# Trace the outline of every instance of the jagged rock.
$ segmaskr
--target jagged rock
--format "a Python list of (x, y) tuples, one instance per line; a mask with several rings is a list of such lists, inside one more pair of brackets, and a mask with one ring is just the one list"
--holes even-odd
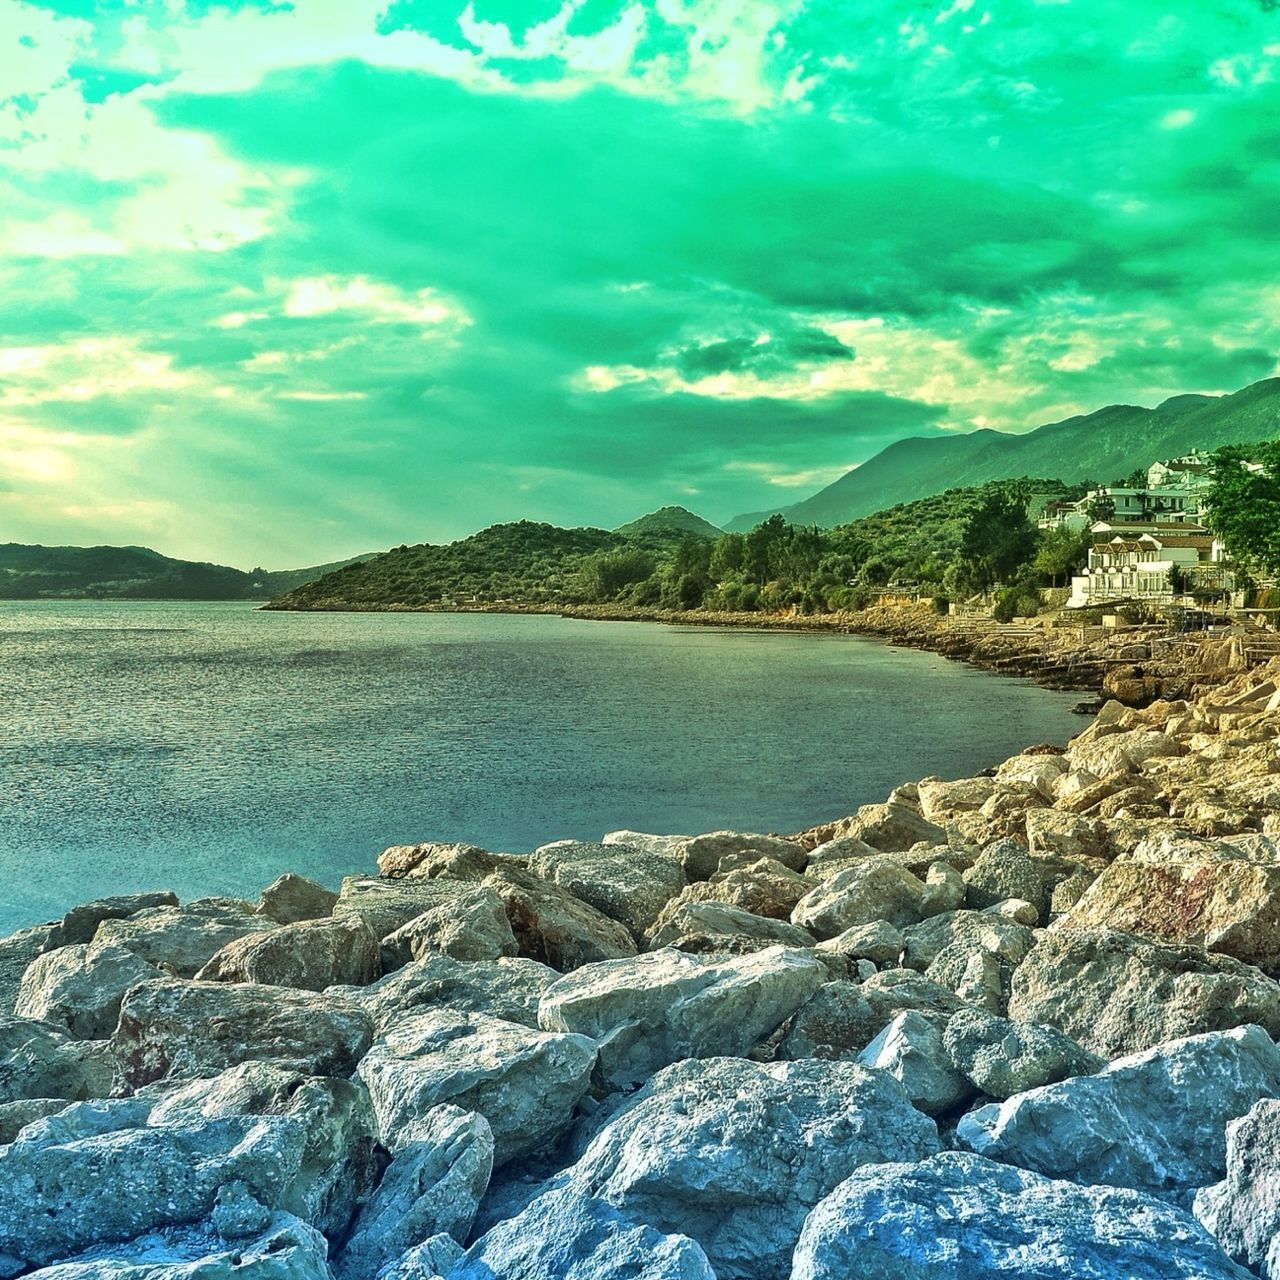
[(899, 929), (919, 921), (924, 885), (918, 878), (890, 859), (874, 857), (841, 872), (818, 886), (798, 902), (792, 914), (792, 923), (807, 929), (821, 940), (831, 938), (850, 928), (883, 920)]
[(314, 1075), (349, 1075), (372, 1041), (372, 1025), (368, 1014), (352, 1001), (330, 993), (312, 993), (279, 987), (159, 979), (134, 986), (124, 999), (111, 1045), (121, 1081), (134, 1089), (158, 1080), (212, 1075), (249, 1060), (268, 1062)]
[(830, 868), (841, 870), (864, 859), (883, 855), (881, 851), (854, 836), (845, 836), (825, 841), (809, 851), (807, 872), (811, 875), (826, 879), (832, 872)]
[(876, 849), (887, 852), (908, 850), (916, 843), (947, 844), (946, 830), (924, 818), (920, 813), (901, 803), (862, 805), (856, 814), (834, 825), (831, 839), (853, 836)]
[(365, 921), (356, 915), (339, 918), (320, 918), (284, 925), (269, 932), (242, 937), (218, 951), (196, 976), (201, 981), (263, 984), (317, 991), (336, 985), (367, 985), (380, 974), (378, 941)]
[(147, 1105), (137, 1100), (121, 1103), (75, 1103), (58, 1115), (28, 1126), (14, 1143), (0, 1150), (0, 1258), (11, 1258), (7, 1271), (54, 1262), (94, 1245), (128, 1242), (157, 1227), (201, 1221), (212, 1211), (219, 1188), (232, 1181), (242, 1181), (260, 1203), (275, 1208), (287, 1198), (301, 1163), (306, 1138), (301, 1122), (291, 1117), (232, 1117), (179, 1126), (147, 1126)]
[(946, 781), (935, 778), (925, 779), (918, 784), (918, 800), (921, 813), (926, 820), (940, 824), (960, 813), (980, 810), (998, 789), (998, 785), (992, 778), (975, 777)]
[(336, 893), (313, 881), (292, 873), (284, 873), (263, 890), (256, 908), (256, 913), (282, 925), (287, 925), (330, 916), (339, 897)]
[(356, 915), (365, 920), (380, 941), (411, 920), (434, 908), (448, 903), (472, 887), (462, 880), (417, 878), (409, 879), (388, 879), (360, 876), (348, 876), (343, 879), (341, 889), (333, 911), (334, 916)]
[(1179, 1037), (1257, 1023), (1273, 1035), (1280, 1034), (1280, 984), (1229, 957), (1209, 955), (1196, 948), (1166, 946), (1108, 930), (1052, 930), (1042, 934), (1013, 975), (1008, 1013), (1015, 1020), (1047, 1024), (1062, 1031), (1090, 1051), (1112, 1058), (1142, 1050)]
[(935, 1025), (917, 1011), (906, 1011), (896, 1016), (858, 1056), (857, 1061), (862, 1065), (884, 1071), (899, 1082), (912, 1105), (927, 1115), (936, 1116), (952, 1110), (973, 1097), (974, 1091), (968, 1080), (957, 1071), (946, 1050), (942, 1035)]
[(0, 1016), (13, 1014), (23, 977), (28, 967), (40, 956), (61, 945), (61, 930), (58, 924), (45, 924), (21, 930), (0, 940)]
[(331, 1280), (326, 1261), (327, 1245), (323, 1236), (307, 1224), (287, 1214), (267, 1214), (262, 1231), (254, 1239), (238, 1238), (227, 1242), (212, 1228), (170, 1228), (147, 1234), (128, 1244), (91, 1251), (91, 1260), (73, 1260), (28, 1273), (30, 1280)]
[(1045, 1280), (1248, 1280), (1189, 1215), (1139, 1192), (1059, 1182), (962, 1152), (946, 1152), (921, 1162), (871, 1165), (854, 1173), (809, 1214), (795, 1253), (791, 1280)]
[(1280, 1101), (1269, 1099), (1257, 1103), (1247, 1114), (1231, 1121), (1226, 1128), (1226, 1178), (1220, 1183), (1197, 1191), (1194, 1202), (1195, 1215), (1233, 1258), (1261, 1274), (1267, 1280), (1280, 1278), (1280, 1247), (1276, 1246), (1280, 1231)]
[(1177, 944), (1192, 944), (1254, 965), (1273, 975), (1280, 973), (1280, 865), (1199, 857), (1199, 850), (1189, 851), (1190, 856), (1178, 861), (1172, 856), (1158, 864), (1131, 858), (1118, 860), (1103, 870), (1060, 923), (1063, 928), (1109, 928)]
[(538, 1005), (542, 994), (560, 975), (547, 966), (527, 959), (504, 958), (494, 961), (461, 962), (445, 956), (429, 955), (363, 989), (343, 991), (368, 1011), (379, 1034), (394, 1026), (407, 1014), (440, 1009), (484, 1014), (536, 1029)]
[(197, 900), (180, 907), (156, 907), (139, 910), (125, 917), (104, 919), (96, 928), (93, 945), (102, 948), (116, 946), (124, 948), (158, 969), (182, 977), (192, 977), (225, 945), (239, 938), (275, 929), (274, 922), (255, 915), (247, 903), (226, 899)]
[(1036, 936), (1030, 928), (992, 912), (964, 910), (939, 914), (903, 930), (906, 945), (904, 964), (922, 971), (927, 970), (945, 949), (959, 947), (968, 952), (982, 950), (990, 952), (1011, 965), (1019, 964), (1033, 945)]
[(603, 1201), (587, 1196), (550, 1193), (537, 1199), (517, 1216), (501, 1223), (473, 1245), (449, 1274), (448, 1280), (718, 1280), (701, 1249), (688, 1237), (632, 1223)]
[(853, 926), (841, 933), (818, 944), (818, 951), (840, 955), (853, 962), (864, 958), (879, 966), (896, 965), (905, 945), (902, 934), (885, 920), (878, 920), (867, 924)]
[(1026, 848), (1014, 840), (1006, 839), (989, 844), (982, 850), (973, 866), (964, 873), (967, 906), (971, 909), (982, 910), (1011, 899), (1020, 899), (1032, 904), (1037, 918), (1043, 917), (1048, 907), (1048, 896), (1040, 868), (1029, 857)]
[(440, 877), (456, 880), (479, 882), (505, 864), (524, 864), (527, 859), (493, 853), (470, 844), (425, 842), (417, 844), (393, 846), (385, 850), (377, 859), (380, 876), (388, 878), (410, 877), (432, 879)]
[(61, 945), (88, 943), (93, 940), (100, 923), (106, 920), (127, 918), (144, 909), (179, 906), (178, 898), (171, 890), (107, 897), (74, 907), (64, 915), (61, 924)]
[(400, 1019), (362, 1059), (358, 1072), (370, 1090), (384, 1144), (396, 1152), (413, 1133), (412, 1122), (426, 1110), (445, 1102), (484, 1116), (493, 1131), (495, 1167), (535, 1152), (553, 1142), (569, 1125), (577, 1102), (587, 1090), (596, 1056), (596, 1045), (584, 1036), (538, 1032), (483, 1015), (441, 1010)]
[(1105, 1065), (1104, 1059), (1085, 1050), (1068, 1037), (1053, 1028), (994, 1016), (976, 1009), (957, 1011), (948, 1021), (943, 1040), (952, 1064), (981, 1092), (997, 1100), (1075, 1076), (1093, 1074)]
[(639, 1084), (659, 1068), (687, 1057), (742, 1056), (771, 1034), (809, 998), (826, 979), (826, 970), (812, 952), (776, 947), (722, 961), (704, 961), (669, 948), (630, 959), (589, 965), (557, 981), (542, 995), (539, 1024), (549, 1030), (581, 1033), (599, 1043), (599, 1075), (611, 1088)]
[(159, 976), (159, 970), (134, 953), (114, 944), (97, 942), (57, 948), (36, 958), (24, 974), (14, 1008), (20, 1017), (47, 1021), (69, 1030), (77, 1039), (107, 1038), (115, 1027), (124, 993), (136, 984)]
[(969, 1113), (958, 1123), (957, 1143), (980, 1154), (1054, 1177), (1142, 1190), (1174, 1202), (1187, 1203), (1196, 1189), (1220, 1180), (1226, 1172), (1225, 1125), (1245, 1113), (1260, 1099), (1280, 1095), (1280, 1049), (1261, 1028), (1254, 1026), (1180, 1039), (1111, 1063), (1095, 1075), (1077, 1077), (1028, 1091)]
[(1106, 855), (1109, 843), (1106, 827), (1095, 819), (1050, 808), (1027, 810), (1025, 828), (1029, 851), (1032, 855), (1074, 858)]
[(383, 967), (389, 971), (426, 955), (441, 954), (462, 961), (484, 961), (517, 954), (517, 943), (509, 923), (504, 902), (493, 888), (476, 886), (446, 904), (428, 911), (408, 922), (383, 940), (381, 952)]
[(645, 937), (650, 949), (654, 950), (669, 946), (692, 952), (704, 952), (722, 949), (743, 952), (757, 950), (773, 945), (797, 947), (814, 946), (814, 938), (804, 930), (778, 920), (768, 919), (720, 902), (692, 902), (675, 899), (669, 903)]
[(73, 1040), (51, 1023), (0, 1016), (0, 1103), (31, 1099), (81, 1100), (107, 1095), (111, 1090), (113, 1063), (106, 1045), (100, 1042)]
[(337, 1280), (368, 1280), (401, 1258), (409, 1250), (443, 1233), (461, 1242), (466, 1239), (490, 1177), (494, 1155), (494, 1140), (488, 1122), (481, 1116), (443, 1104), (412, 1122), (372, 1198), (364, 1205), (333, 1266)]
[(679, 862), (682, 847), (691, 837), (687, 835), (641, 833), (623, 829), (607, 833), (600, 842), (606, 845), (623, 844), (642, 849), (646, 852), (666, 856)]
[(804, 871), (808, 858), (805, 849), (797, 842), (770, 835), (729, 831), (718, 831), (687, 838), (675, 851), (689, 881), (707, 880), (719, 870), (722, 859), (748, 856), (753, 861), (763, 858), (769, 858), (796, 872)]
[(750, 912), (754, 915), (787, 922), (796, 903), (815, 886), (815, 881), (792, 871), (773, 859), (759, 858), (728, 870), (718, 871), (709, 880), (692, 883), (668, 903), (654, 925), (659, 928), (671, 913), (690, 903), (719, 903)]
[(562, 888), (528, 872), (508, 868), (494, 874), (483, 882), (485, 887), (492, 888), (502, 900), (521, 956), (566, 972), (588, 963), (636, 955), (636, 944), (629, 929)]
[(778, 1047), (778, 1057), (788, 1060), (811, 1058), (834, 1060), (854, 1059), (902, 1011), (916, 1010), (940, 1028), (954, 1012), (965, 1006), (954, 994), (911, 971), (889, 970), (872, 975), (860, 983), (833, 981), (824, 985), (795, 1015)]
[(1090, 773), (1099, 778), (1137, 771), (1147, 760), (1185, 755), (1187, 748), (1177, 740), (1159, 731), (1145, 727), (1088, 740), (1084, 734), (1075, 740), (1068, 753), (1073, 767)]
[(911, 1108), (898, 1086), (885, 1075), (848, 1063), (797, 1062), (762, 1065), (733, 1058), (684, 1061), (659, 1073), (599, 1130), (577, 1163), (549, 1185), (555, 1189), (539, 1203), (539, 1214), (553, 1213), (556, 1202), (572, 1205), (580, 1195), (593, 1195), (631, 1221), (691, 1237), (701, 1246), (719, 1280), (779, 1280), (787, 1275), (790, 1256), (808, 1209), (857, 1167), (901, 1152), (918, 1159), (939, 1149), (935, 1124)]
[(607, 916), (624, 924), (638, 939), (652, 926), (664, 906), (685, 887), (687, 880), (681, 867), (672, 859), (622, 844), (603, 845), (574, 841), (561, 841), (539, 847), (529, 860), (529, 871), (568, 891)]
[(934, 861), (927, 869), (924, 879), (925, 888), (921, 899), (920, 914), (922, 919), (964, 908), (967, 895), (967, 887), (962, 873), (947, 861)]
[(345, 1235), (358, 1206), (366, 1200), (382, 1167), (376, 1149), (376, 1126), (368, 1092), (360, 1082), (332, 1077), (316, 1077), (254, 1060), (216, 1075), (176, 1086), (154, 1085), (138, 1095), (152, 1102), (148, 1123), (153, 1126), (189, 1126), (227, 1117), (288, 1116), (301, 1126), (304, 1138), (299, 1167), (283, 1203), (285, 1208), (337, 1239)]
[(378, 1273), (376, 1280), (443, 1280), (463, 1255), (463, 1249), (451, 1236), (442, 1233), (407, 1251), (396, 1261)]

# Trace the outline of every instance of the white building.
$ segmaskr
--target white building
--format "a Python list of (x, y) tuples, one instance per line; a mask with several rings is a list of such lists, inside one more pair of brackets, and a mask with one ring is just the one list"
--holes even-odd
[(1088, 554), (1088, 562), (1083, 574), (1073, 577), (1068, 609), (1133, 602), (1169, 603), (1183, 595), (1216, 594), (1230, 591), (1234, 585), (1233, 573), (1222, 564), (1222, 546), (1205, 531), (1191, 533), (1127, 533), (1102, 530)]

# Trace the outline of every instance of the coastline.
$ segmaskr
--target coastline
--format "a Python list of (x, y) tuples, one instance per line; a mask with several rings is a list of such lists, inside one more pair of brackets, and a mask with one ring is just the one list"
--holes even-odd
[(721, 612), (582, 604), (527, 604), (503, 603), (443, 606), (352, 605), (335, 601), (313, 609), (286, 608), (273, 604), (261, 606), (265, 612), (387, 612), (535, 614), (595, 621), (658, 623), (668, 625), (803, 632), (814, 631), (876, 638), (897, 646), (925, 650), (994, 673), (1027, 678), (1044, 687), (1089, 693), (1139, 708), (1159, 699), (1189, 698), (1269, 659), (1277, 650), (1252, 650), (1241, 637), (1198, 634), (1172, 636), (1165, 627), (1052, 626), (1046, 617), (1005, 624), (982, 618), (954, 618), (938, 614), (928, 604), (875, 606), (862, 611), (807, 615)]

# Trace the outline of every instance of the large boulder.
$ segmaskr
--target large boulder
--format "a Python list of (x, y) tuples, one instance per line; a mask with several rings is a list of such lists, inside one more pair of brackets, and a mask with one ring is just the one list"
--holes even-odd
[(441, 1009), (469, 1013), (480, 1013), (537, 1029), (538, 1007), (543, 992), (560, 976), (556, 971), (535, 961), (521, 958), (502, 958), (495, 961), (462, 962), (442, 955), (427, 955), (364, 989), (344, 991), (370, 1014), (379, 1033), (396, 1025), (405, 1015)]
[(1247, 1114), (1228, 1123), (1226, 1130), (1226, 1178), (1221, 1182), (1196, 1193), (1193, 1212), (1233, 1258), (1261, 1274), (1265, 1280), (1280, 1280), (1280, 1185), (1280, 1101), (1269, 1099), (1257, 1103)]
[(109, 1037), (115, 1027), (124, 994), (136, 984), (160, 977), (160, 971), (130, 950), (114, 944), (98, 942), (61, 947), (38, 956), (24, 973), (14, 1006), (19, 1017), (47, 1021), (69, 1030), (75, 1038), (92, 1039)]
[(1179, 1037), (1255, 1023), (1263, 1026), (1273, 1035), (1280, 1034), (1280, 985), (1251, 967), (1224, 956), (1208, 955), (1198, 948), (1161, 945), (1109, 930), (1072, 929), (1043, 932), (1013, 975), (1008, 1015), (1018, 1021), (1048, 1024), (1065, 1033), (1089, 1051), (1111, 1058), (1145, 1049)]
[(104, 919), (97, 927), (94, 937), (95, 946), (121, 946), (160, 970), (184, 977), (192, 977), (223, 947), (239, 938), (276, 928), (274, 921), (256, 915), (247, 903), (229, 899), (197, 900), (180, 907), (161, 906), (139, 910), (125, 917)]
[(984, 1095), (999, 1100), (1074, 1076), (1092, 1074), (1106, 1065), (1104, 1059), (1081, 1048), (1076, 1042), (1054, 1028), (1038, 1024), (1016, 1022), (975, 1008), (958, 1011), (948, 1021), (943, 1038), (947, 1052), (956, 1069)]
[(265, 933), (253, 934), (235, 940), (217, 952), (196, 976), (203, 981), (265, 984), (320, 992), (332, 985), (365, 985), (375, 980), (380, 974), (378, 941), (364, 919), (351, 915), (338, 918), (321, 918), (284, 925)]
[(944, 951), (989, 952), (1011, 966), (1020, 964), (1036, 940), (1032, 929), (995, 911), (957, 910), (936, 915), (904, 929), (904, 964), (921, 971), (927, 970)]
[(103, 1042), (74, 1040), (51, 1023), (0, 1016), (0, 1104), (21, 1100), (42, 1099), (82, 1100), (106, 1095), (111, 1091), (113, 1064), (107, 1047)]
[(140, 983), (128, 991), (111, 1044), (122, 1084), (135, 1089), (158, 1080), (209, 1076), (249, 1060), (266, 1062), (315, 1075), (349, 1075), (373, 1041), (371, 1017), (357, 1004), (343, 997), (254, 984), (243, 985), (166, 979)]
[(973, 866), (962, 875), (967, 889), (966, 899), (969, 909), (981, 910), (1010, 899), (1029, 901), (1034, 906), (1038, 918), (1044, 918), (1048, 908), (1048, 892), (1041, 865), (1033, 861), (1022, 844), (1011, 838), (994, 842), (984, 847)]
[(61, 945), (61, 930), (59, 924), (45, 924), (21, 930), (0, 940), (0, 1014), (13, 1014), (23, 977), (28, 967), (40, 956)]
[(943, 828), (923, 817), (916, 809), (904, 804), (892, 802), (861, 806), (854, 815), (834, 824), (829, 838), (833, 839), (852, 836), (873, 847), (885, 852), (904, 851), (921, 842), (934, 845), (947, 843), (947, 834)]
[(718, 871), (707, 880), (691, 884), (667, 908), (689, 901), (710, 901), (721, 902), (768, 918), (788, 921), (796, 903), (815, 886), (815, 881), (791, 869), (775, 859), (766, 857), (745, 861), (726, 870)]
[(447, 904), (471, 887), (467, 882), (445, 878), (435, 879), (388, 879), (364, 876), (347, 876), (343, 880), (333, 911), (335, 917), (354, 915), (364, 919), (380, 941), (411, 920), (434, 908)]
[(918, 1011), (911, 1010), (898, 1014), (857, 1057), (860, 1064), (885, 1072), (898, 1081), (910, 1102), (927, 1115), (938, 1116), (953, 1110), (973, 1097), (975, 1088), (953, 1065), (938, 1028)]
[(448, 1275), (464, 1253), (463, 1248), (449, 1235), (441, 1233), (405, 1252), (394, 1262), (378, 1273), (377, 1280), (437, 1280)]
[(685, 1235), (665, 1232), (630, 1221), (603, 1201), (586, 1195), (552, 1192), (538, 1198), (517, 1216), (504, 1221), (477, 1241), (448, 1274), (448, 1280), (718, 1280), (701, 1248)]
[(1181, 860), (1146, 861), (1132, 858), (1118, 859), (1101, 872), (1059, 924), (1064, 928), (1108, 928), (1178, 944), (1195, 945), (1254, 965), (1273, 975), (1280, 974), (1280, 865), (1241, 860), (1206, 859), (1192, 855)]
[(413, 1137), (415, 1118), (443, 1102), (482, 1115), (492, 1129), (496, 1167), (543, 1149), (559, 1137), (570, 1124), (576, 1104), (588, 1088), (597, 1050), (593, 1042), (582, 1035), (539, 1032), (491, 1017), (443, 1010), (413, 1015), (395, 1023), (360, 1062), (359, 1073), (369, 1089), (384, 1144), (396, 1152)]
[(807, 860), (805, 849), (798, 842), (771, 835), (723, 830), (686, 838), (673, 851), (690, 881), (704, 881), (716, 874), (725, 859), (733, 860), (738, 866), (767, 857), (794, 871), (803, 871)]
[(980, 811), (1000, 787), (992, 777), (972, 777), (949, 781), (933, 778), (922, 780), (917, 786), (917, 795), (921, 814), (926, 820), (940, 824), (962, 813)]
[(339, 896), (335, 892), (311, 880), (293, 873), (284, 873), (263, 890), (256, 908), (256, 913), (283, 925), (330, 916)]
[(921, 903), (925, 886), (920, 879), (890, 858), (872, 858), (860, 862), (824, 881), (798, 902), (792, 914), (792, 923), (806, 929), (821, 939), (831, 938), (850, 928), (883, 920), (899, 929), (918, 922), (921, 917)]
[(1109, 850), (1109, 840), (1106, 825), (1093, 818), (1051, 808), (1028, 809), (1025, 816), (1025, 832), (1030, 853), (1039, 857), (1085, 858), (1105, 855)]
[(178, 907), (178, 897), (170, 890), (108, 897), (70, 908), (61, 921), (61, 941), (63, 945), (86, 943), (92, 942), (99, 926), (105, 920), (127, 918), (142, 910), (165, 907)]
[(452, 880), (479, 882), (505, 863), (527, 861), (507, 855), (495, 854), (476, 846), (462, 843), (423, 842), (419, 844), (391, 846), (376, 859), (380, 877), (391, 878), (406, 877), (432, 879), (443, 877)]
[(621, 844), (596, 844), (567, 840), (545, 845), (536, 850), (529, 862), (529, 871), (567, 890), (604, 914), (626, 925), (637, 939), (652, 926), (664, 906), (687, 885), (686, 875), (673, 859)]
[(72, 1260), (27, 1273), (29, 1280), (332, 1280), (326, 1261), (328, 1246), (323, 1234), (289, 1214), (268, 1212), (242, 1192), (246, 1203), (251, 1207), (243, 1227), (232, 1223), (227, 1214), (218, 1212), (226, 1205), (222, 1196), (208, 1224), (158, 1229), (127, 1244), (93, 1248), (83, 1260)]
[(370, 1200), (364, 1205), (334, 1264), (337, 1280), (364, 1280), (376, 1276), (409, 1250), (443, 1233), (465, 1242), (491, 1174), (494, 1151), (493, 1134), (484, 1118), (446, 1104), (432, 1109), (410, 1125), (411, 1138), (402, 1143)]
[(462, 961), (488, 961), (517, 954), (518, 946), (510, 925), (503, 900), (493, 888), (477, 885), (446, 904), (432, 909), (413, 919), (385, 938), (382, 943), (382, 964), (388, 971), (426, 955), (441, 954)]
[(148, 1126), (146, 1103), (131, 1101), (112, 1103), (76, 1103), (57, 1116), (29, 1125), (14, 1143), (0, 1149), (0, 1259), (9, 1275), (24, 1267), (48, 1264), (95, 1245), (126, 1242), (161, 1226), (199, 1222), (212, 1212), (220, 1187), (240, 1181), (266, 1207), (282, 1207), (301, 1166), (306, 1137), (303, 1124), (294, 1117), (230, 1117), (177, 1126)]
[(584, 902), (567, 890), (526, 871), (505, 867), (487, 878), (483, 884), (497, 893), (502, 900), (521, 956), (546, 965), (561, 972), (566, 972), (588, 963), (636, 955), (636, 941), (627, 927)]
[(778, 1046), (778, 1055), (785, 1059), (819, 1058), (832, 1060), (855, 1059), (901, 1012), (916, 1011), (941, 1030), (953, 1014), (966, 1006), (955, 994), (911, 970), (886, 970), (860, 983), (837, 981), (825, 983), (810, 1000), (797, 1011)]
[[(807, 1211), (855, 1168), (897, 1153), (918, 1159), (939, 1149), (935, 1124), (912, 1109), (899, 1088), (886, 1075), (846, 1063), (753, 1063), (735, 1058), (684, 1061), (659, 1073), (599, 1130), (575, 1165), (551, 1184), (558, 1189), (544, 1200), (572, 1204), (579, 1195), (594, 1195), (630, 1221), (692, 1237), (703, 1249), (719, 1280), (783, 1280)], [(519, 1235), (517, 1217), (509, 1235)]]
[(980, 1154), (1054, 1177), (1140, 1190), (1184, 1204), (1196, 1189), (1220, 1180), (1226, 1172), (1226, 1122), (1245, 1114), (1259, 1099), (1280, 1096), (1280, 1049), (1260, 1027), (1246, 1027), (1182, 1039), (1113, 1062), (1095, 1075), (1077, 1077), (1029, 1091), (969, 1113), (957, 1125), (958, 1144)]
[(1247, 1280), (1247, 1273), (1233, 1264), (1193, 1218), (1171, 1206), (1135, 1191), (1077, 1186), (959, 1152), (946, 1152), (921, 1162), (872, 1165), (856, 1171), (810, 1213), (795, 1253), (791, 1280), (1043, 1280)]
[(549, 987), (541, 999), (539, 1021), (548, 1030), (580, 1033), (599, 1043), (599, 1076), (609, 1087), (626, 1087), (640, 1083), (662, 1067), (687, 1057), (743, 1056), (784, 1023), (826, 980), (826, 969), (811, 951), (776, 947), (721, 961), (705, 961), (669, 948), (634, 958), (585, 966)]
[(202, 1078), (174, 1086), (167, 1083), (143, 1090), (139, 1096), (152, 1103), (148, 1123), (152, 1126), (183, 1127), (231, 1117), (289, 1116), (301, 1126), (304, 1138), (299, 1166), (282, 1204), (292, 1213), (312, 1223), (334, 1238), (344, 1237), (359, 1206), (367, 1200), (382, 1168), (374, 1115), (368, 1092), (360, 1082), (332, 1077), (318, 1077), (257, 1061), (242, 1064), (215, 1076)]
[(813, 937), (803, 929), (785, 922), (755, 915), (745, 910), (714, 901), (687, 901), (677, 898), (669, 902), (645, 937), (650, 949), (672, 946), (685, 951), (704, 952), (721, 950), (743, 952), (757, 950), (773, 945), (807, 947), (815, 945)]

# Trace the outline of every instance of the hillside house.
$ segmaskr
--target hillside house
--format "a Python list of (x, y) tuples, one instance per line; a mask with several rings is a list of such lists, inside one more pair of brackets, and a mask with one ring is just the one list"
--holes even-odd
[(1079, 608), (1135, 602), (1168, 603), (1187, 595), (1220, 594), (1234, 589), (1234, 576), (1222, 563), (1221, 545), (1209, 533), (1129, 533), (1100, 531), (1088, 554), (1088, 563), (1082, 574), (1073, 577), (1067, 608)]

